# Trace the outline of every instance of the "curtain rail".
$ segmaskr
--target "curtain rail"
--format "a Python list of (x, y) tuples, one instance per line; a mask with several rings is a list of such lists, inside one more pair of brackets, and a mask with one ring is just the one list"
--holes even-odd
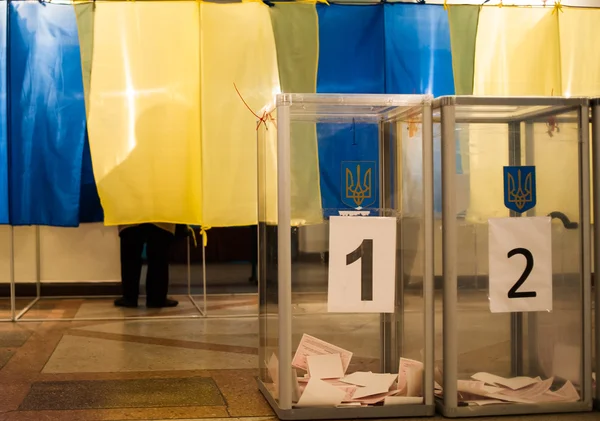
[[(198, 1), (221, 4), (233, 4), (242, 3), (242, 0), (69, 0), (0, 0), (0, 2), (37, 2), (60, 5), (71, 5), (97, 3), (126, 2), (185, 2)], [(554, 6), (554, 0), (548, 0), (545, 7), (541, 0), (535, 4), (505, 3), (498, 0), (493, 0), (483, 4), (484, 0), (478, 1), (465, 0), (461, 1), (454, 1), (450, 0), (446, 2), (448, 6), (455, 6), (478, 5), (485, 7), (511, 7), (524, 8), (548, 8), (550, 11)], [(330, 0), (329, 4), (352, 5), (398, 4), (417, 4), (417, 1), (401, 0)], [(590, 0), (578, 1), (576, 4), (572, 4), (577, 0), (566, 1), (562, 0), (560, 5), (571, 8), (600, 8), (600, 0)], [(282, 0), (268, 1), (272, 4), (283, 3), (313, 3), (308, 1)], [(425, 0), (421, 5), (444, 5), (444, 0)]]

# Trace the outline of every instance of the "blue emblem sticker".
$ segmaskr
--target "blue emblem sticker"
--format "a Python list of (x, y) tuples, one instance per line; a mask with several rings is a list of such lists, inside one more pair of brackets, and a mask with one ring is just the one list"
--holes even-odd
[(523, 213), (535, 207), (536, 205), (536, 187), (535, 166), (504, 166), (504, 202), (506, 207), (511, 210), (518, 213)]
[(344, 204), (354, 209), (360, 209), (367, 208), (375, 204), (376, 199), (376, 195), (373, 187), (373, 183), (378, 174), (376, 170), (376, 162), (372, 161), (344, 161), (341, 166), (342, 178), (342, 195), (341, 199)]

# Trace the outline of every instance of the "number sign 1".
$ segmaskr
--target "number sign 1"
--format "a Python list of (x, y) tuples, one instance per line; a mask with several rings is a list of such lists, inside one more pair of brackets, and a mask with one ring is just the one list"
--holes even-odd
[(490, 309), (492, 313), (515, 312), (552, 311), (552, 268), (551, 217), (516, 217), (514, 218), (497, 218), (489, 220), (489, 287)]
[(328, 312), (389, 313), (394, 312), (396, 265), (396, 235), (397, 223), (396, 218), (385, 217), (331, 216), (329, 224), (329, 269), (328, 292)]

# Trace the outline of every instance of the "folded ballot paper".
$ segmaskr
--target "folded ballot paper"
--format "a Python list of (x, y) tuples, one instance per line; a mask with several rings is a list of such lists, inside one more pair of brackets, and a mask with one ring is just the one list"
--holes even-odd
[[(422, 404), (423, 364), (418, 361), (401, 358), (398, 373), (347, 372), (353, 353), (312, 336), (304, 334), (292, 361), (294, 388), (294, 402), (296, 408), (311, 407), (358, 407), (376, 405), (393, 405)], [(277, 385), (279, 381), (277, 356), (273, 355), (267, 363), (267, 367), (273, 382), (273, 390), (278, 390)], [(296, 374), (303, 371), (303, 375)]]
[[(493, 374), (483, 372), (474, 374), (470, 380), (458, 380), (457, 388), (459, 400), (469, 405), (480, 406), (498, 404), (516, 404), (520, 403), (529, 404), (552, 402), (575, 402), (580, 400), (579, 393), (571, 381), (564, 382), (561, 387), (555, 388), (555, 378), (546, 379), (527, 377), (504, 378)], [(443, 393), (441, 385), (436, 384), (435, 394), (442, 397)]]

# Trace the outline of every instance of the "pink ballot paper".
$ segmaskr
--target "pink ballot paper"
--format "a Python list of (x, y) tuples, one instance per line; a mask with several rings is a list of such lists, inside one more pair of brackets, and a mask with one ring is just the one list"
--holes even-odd
[(341, 358), (344, 373), (346, 372), (353, 354), (348, 351), (311, 336), (306, 334), (304, 334), (302, 338), (292, 361), (292, 367), (308, 371), (309, 369), (307, 358), (308, 356), (312, 356), (332, 354), (339, 354)]

